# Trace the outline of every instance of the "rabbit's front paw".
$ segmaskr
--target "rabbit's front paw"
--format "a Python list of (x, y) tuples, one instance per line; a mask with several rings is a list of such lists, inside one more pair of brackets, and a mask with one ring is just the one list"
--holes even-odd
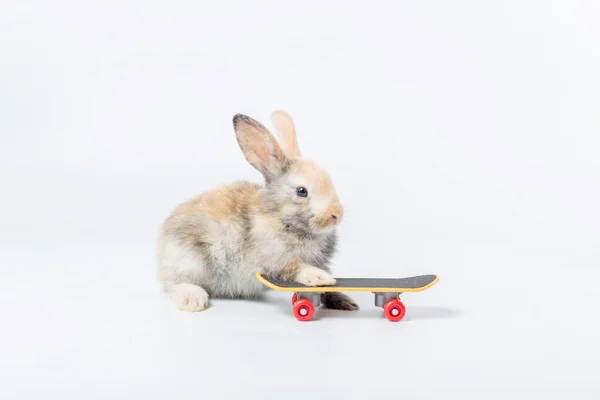
[(336, 282), (335, 278), (334, 278), (324, 270), (311, 266), (305, 266), (300, 270), (295, 279), (295, 281), (304, 285), (309, 286), (325, 286), (334, 285)]

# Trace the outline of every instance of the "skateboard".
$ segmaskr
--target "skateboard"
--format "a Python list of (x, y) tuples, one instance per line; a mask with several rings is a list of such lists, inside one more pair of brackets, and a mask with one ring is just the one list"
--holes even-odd
[(256, 276), (263, 284), (272, 289), (285, 292), (293, 292), (292, 301), (294, 316), (300, 321), (310, 321), (315, 313), (315, 307), (319, 307), (322, 303), (322, 294), (329, 292), (372, 292), (375, 297), (375, 306), (383, 308), (384, 315), (390, 322), (398, 322), (406, 315), (406, 308), (400, 298), (401, 294), (407, 292), (421, 292), (438, 283), (439, 277), (433, 274), (399, 278), (336, 278), (336, 284), (329, 286), (307, 286), (294, 282), (283, 281), (271, 278), (258, 272)]

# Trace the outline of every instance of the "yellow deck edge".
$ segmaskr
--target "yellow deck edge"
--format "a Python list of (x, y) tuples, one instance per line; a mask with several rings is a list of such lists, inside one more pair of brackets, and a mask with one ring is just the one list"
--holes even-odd
[(364, 288), (358, 287), (335, 287), (325, 286), (303, 287), (284, 287), (278, 286), (270, 282), (263, 278), (260, 272), (256, 272), (257, 279), (261, 281), (266, 286), (274, 290), (286, 292), (361, 292), (418, 292), (426, 290), (436, 284), (439, 280), (439, 276), (436, 275), (436, 279), (427, 285), (419, 288), (378, 288), (368, 287)]

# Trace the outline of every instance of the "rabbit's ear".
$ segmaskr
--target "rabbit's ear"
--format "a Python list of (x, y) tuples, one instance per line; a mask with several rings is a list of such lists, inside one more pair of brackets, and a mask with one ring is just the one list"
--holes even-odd
[(288, 167), (290, 162), (276, 140), (266, 128), (257, 121), (247, 116), (240, 114), (236, 114), (233, 119), (234, 128), (239, 145), (247, 161), (255, 168), (262, 173), (266, 180), (269, 181), (284, 172)]
[(295, 125), (290, 115), (286, 112), (282, 110), (275, 110), (271, 116), (271, 120), (276, 129), (284, 153), (289, 157), (300, 157), (300, 152), (296, 134)]

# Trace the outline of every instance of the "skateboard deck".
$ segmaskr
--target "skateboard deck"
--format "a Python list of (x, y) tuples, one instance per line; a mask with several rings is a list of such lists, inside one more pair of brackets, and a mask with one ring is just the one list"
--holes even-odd
[(274, 290), (290, 292), (317, 292), (321, 293), (328, 292), (419, 292), (427, 289), (436, 284), (439, 279), (436, 275), (432, 274), (400, 278), (336, 278), (336, 284), (329, 286), (308, 286), (293, 282), (282, 281), (263, 275), (259, 272), (255, 275), (262, 283)]

